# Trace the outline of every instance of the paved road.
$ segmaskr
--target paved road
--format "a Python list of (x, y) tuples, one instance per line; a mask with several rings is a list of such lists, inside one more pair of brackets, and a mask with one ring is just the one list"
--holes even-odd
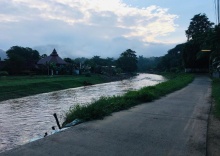
[(72, 155), (101, 156), (161, 156), (165, 155), (174, 156), (188, 156), (186, 155), (201, 156), (206, 155), (206, 142), (207, 122), (210, 106), (210, 98), (211, 82), (207, 76), (197, 76), (195, 80), (189, 85), (183, 89), (175, 92), (165, 97), (150, 103), (140, 105), (128, 110), (116, 113), (105, 119), (81, 124), (65, 131), (48, 137), (44, 139), (34, 142), (0, 154), (2, 156), (66, 156)]

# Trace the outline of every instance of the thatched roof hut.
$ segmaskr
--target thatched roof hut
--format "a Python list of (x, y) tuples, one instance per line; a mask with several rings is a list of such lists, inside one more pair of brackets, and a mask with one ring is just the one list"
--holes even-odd
[(39, 65), (44, 65), (48, 64), (53, 63), (57, 65), (66, 65), (67, 63), (62, 59), (61, 59), (55, 49), (54, 49), (52, 53), (51, 52), (50, 56), (40, 59), (37, 63)]

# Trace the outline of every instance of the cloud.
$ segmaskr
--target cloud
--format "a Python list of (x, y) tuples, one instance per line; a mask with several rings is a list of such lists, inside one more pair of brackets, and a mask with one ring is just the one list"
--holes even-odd
[[(109, 56), (117, 56), (122, 52), (129, 48), (136, 50), (141, 54), (145, 54), (145, 56), (153, 53), (147, 50), (153, 50), (152, 45), (161, 45), (161, 47), (170, 47), (169, 43), (173, 43), (172, 40), (163, 39), (164, 37), (175, 31), (177, 26), (174, 22), (178, 16), (176, 15), (170, 14), (168, 9), (153, 5), (145, 8), (137, 8), (126, 4), (120, 0), (36, 0), (0, 0), (0, 30), (4, 33), (0, 37), (0, 42), (4, 43), (4, 47), (0, 47), (1, 48), (17, 45), (39, 48), (41, 53), (49, 53), (53, 49), (51, 45), (58, 48), (63, 56), (74, 56), (72, 57), (81, 56), (89, 57), (94, 55)], [(159, 48), (155, 47), (155, 55), (160, 54), (157, 49)], [(48, 44), (51, 48), (48, 49)]]

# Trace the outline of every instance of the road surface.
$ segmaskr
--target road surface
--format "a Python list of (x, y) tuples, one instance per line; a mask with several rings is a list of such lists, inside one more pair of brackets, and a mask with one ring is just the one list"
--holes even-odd
[(211, 103), (210, 102), (211, 80), (206, 76), (196, 76), (194, 81), (186, 87), (182, 89), (153, 102), (140, 105), (128, 110), (115, 113), (111, 116), (107, 117), (103, 120), (99, 120), (85, 123), (78, 125), (67, 130), (47, 137), (44, 139), (21, 146), (12, 150), (0, 154), (2, 156), (67, 156), (72, 155), (99, 156), (164, 156), (185, 156), (189, 155), (198, 156), (206, 156), (207, 122)]

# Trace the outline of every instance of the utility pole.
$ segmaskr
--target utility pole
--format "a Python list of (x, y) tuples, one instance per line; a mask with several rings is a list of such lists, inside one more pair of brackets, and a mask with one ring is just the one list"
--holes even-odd
[(215, 10), (216, 20), (216, 24), (219, 25), (220, 21), (220, 5), (219, 7), (220, 3), (219, 1), (220, 1), (220, 0), (215, 0), (214, 2), (215, 4)]
[(219, 24), (220, 20), (220, 16), (219, 18), (220, 14), (220, 9), (219, 4), (219, 0), (217, 0), (217, 24)]
[(215, 16), (216, 20), (216, 25), (219, 25), (220, 21), (220, 5), (219, 7), (220, 3), (220, 0), (214, 0)]

